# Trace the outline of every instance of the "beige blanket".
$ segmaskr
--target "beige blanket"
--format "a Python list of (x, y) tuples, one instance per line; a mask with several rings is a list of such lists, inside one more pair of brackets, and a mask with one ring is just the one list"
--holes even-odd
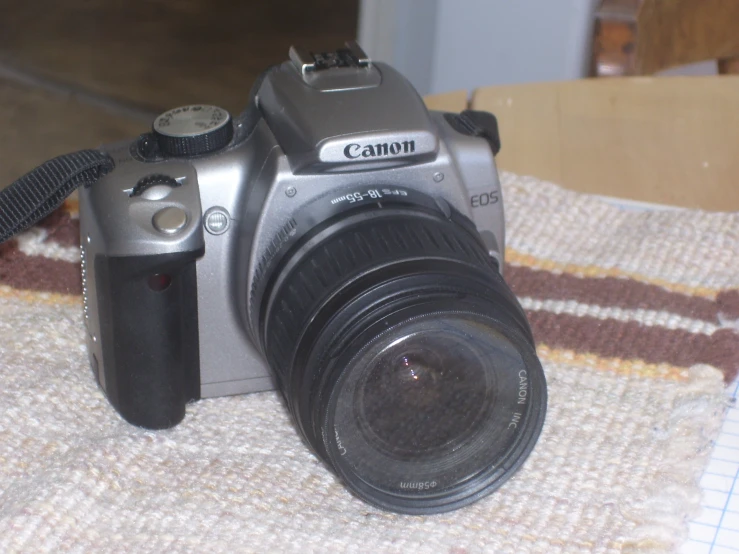
[(724, 410), (723, 384), (738, 368), (739, 268), (739, 215), (680, 211), (643, 213), (620, 210), (594, 198), (568, 192), (550, 184), (504, 174), (508, 239), (506, 276), (529, 314), (549, 383), (549, 411), (541, 439), (523, 469), (493, 495), (469, 507), (447, 514), (415, 518), (382, 512), (352, 497), (300, 440), (275, 392), (208, 400), (190, 405), (184, 423), (170, 431), (150, 432), (122, 422), (98, 388), (88, 366), (83, 337), (74, 214), (61, 212), (0, 248), (0, 552), (448, 552), (457, 554), (478, 552), (673, 551), (686, 536), (688, 518), (699, 508), (698, 481)]

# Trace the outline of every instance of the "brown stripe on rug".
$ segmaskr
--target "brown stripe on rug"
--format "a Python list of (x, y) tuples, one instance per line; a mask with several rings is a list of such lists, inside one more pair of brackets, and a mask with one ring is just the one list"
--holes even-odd
[(79, 219), (73, 218), (68, 211), (62, 209), (58, 209), (42, 220), (38, 224), (39, 227), (43, 228), (48, 232), (47, 241), (54, 242), (66, 247), (75, 246), (79, 246), (80, 242), (80, 230)]
[(604, 266), (581, 264), (577, 264), (570, 262), (563, 262), (539, 257), (518, 251), (509, 247), (506, 251), (506, 260), (509, 265), (522, 266), (559, 273), (571, 274), (577, 276), (627, 278), (646, 283), (654, 284), (664, 289), (689, 295), (714, 299), (721, 289), (702, 284), (690, 284), (676, 280), (672, 280), (612, 266)]
[[(736, 347), (738, 336), (732, 329), (697, 332), (701, 321), (721, 327), (739, 317), (739, 291), (733, 290), (719, 292), (715, 300), (671, 291), (657, 285), (631, 279), (610, 276), (586, 277), (517, 265), (507, 265), (505, 278), (517, 295), (539, 301), (571, 301), (606, 311), (606, 316), (599, 318), (580, 312), (560, 313), (544, 302), (545, 307), (527, 311), (537, 342), (549, 347), (625, 360), (641, 360), (647, 363), (687, 367), (700, 363), (710, 364), (722, 370), (727, 381), (731, 381), (739, 369), (739, 351)], [(0, 245), (0, 283), (17, 289), (81, 295), (80, 264), (22, 253), (14, 239)], [(44, 245), (77, 246), (80, 222), (66, 210), (58, 210), (38, 224), (49, 233)], [(626, 314), (638, 320), (616, 319), (607, 312), (609, 308), (662, 312), (696, 320), (695, 326), (688, 320), (681, 329), (668, 328), (665, 321), (644, 321), (644, 313)]]
[(79, 295), (82, 291), (80, 271), (80, 264), (38, 256), (28, 256), (19, 250), (16, 241), (13, 239), (0, 245), (0, 283), (18, 289), (32, 290)]
[(660, 326), (647, 326), (634, 321), (603, 320), (588, 316), (580, 316), (542, 311), (526, 311), (536, 342), (550, 347), (592, 353), (602, 357), (628, 360), (639, 359), (652, 364), (665, 363), (680, 367), (689, 367), (696, 364), (709, 364), (723, 371), (726, 383), (733, 381), (739, 369), (739, 349), (737, 343), (739, 336), (732, 329), (721, 329), (710, 335), (700, 334), (680, 329), (670, 329)]
[(564, 300), (575, 300), (581, 303), (629, 309), (643, 309), (664, 311), (704, 321), (717, 322), (721, 305), (711, 299), (669, 291), (659, 286), (626, 278), (606, 277), (582, 277), (565, 273), (559, 273), (522, 266), (507, 265), (505, 269), (505, 278), (517, 296), (539, 299)]

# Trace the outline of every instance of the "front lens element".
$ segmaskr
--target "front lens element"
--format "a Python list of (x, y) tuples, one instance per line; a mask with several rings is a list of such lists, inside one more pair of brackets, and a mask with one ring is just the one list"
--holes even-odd
[(330, 406), (328, 424), (332, 429), (337, 448), (336, 465), (354, 482), (361, 481), (360, 487), (382, 494), (398, 497), (446, 495), (452, 497), (463, 489), (469, 492), (478, 480), (483, 488), (519, 460), (517, 445), (530, 437), (529, 369), (531, 365), (531, 346), (497, 328), (494, 321), (473, 313), (437, 312), (414, 318), (393, 327), (369, 342), (347, 365), (334, 389), (334, 405)]
[(468, 343), (470, 338), (461, 333), (458, 328), (451, 332), (451, 324), (449, 331), (430, 329), (405, 335), (395, 340), (376, 355), (374, 359), (360, 362), (367, 365), (361, 381), (357, 386), (354, 417), (359, 421), (366, 441), (398, 461), (429, 460), (462, 443), (468, 435), (478, 428), (493, 403), (494, 391), (488, 385), (484, 347)]

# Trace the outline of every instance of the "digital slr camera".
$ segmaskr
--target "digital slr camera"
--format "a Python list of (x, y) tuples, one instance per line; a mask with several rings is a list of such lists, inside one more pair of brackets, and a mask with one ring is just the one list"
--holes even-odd
[(182, 421), (188, 403), (197, 399), (279, 389), (301, 435), (356, 496), (385, 509), (412, 514), (443, 512), (470, 503), (497, 488), (522, 464), (537, 440), (545, 415), (546, 385), (525, 314), (502, 277), (505, 215), (494, 157), (500, 146), (495, 118), (487, 112), (431, 113), (408, 81), (386, 64), (371, 62), (354, 42), (344, 48), (319, 55), (292, 47), (289, 60), (265, 71), (253, 87), (248, 109), (236, 117), (213, 105), (191, 105), (170, 110), (155, 119), (152, 131), (134, 140), (105, 147), (116, 169), (80, 192), (84, 309), (91, 365), (110, 402), (128, 422), (150, 429), (170, 428)]

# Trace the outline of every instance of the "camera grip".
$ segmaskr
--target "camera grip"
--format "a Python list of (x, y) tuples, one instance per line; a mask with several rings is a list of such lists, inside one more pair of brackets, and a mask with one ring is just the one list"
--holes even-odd
[(132, 424), (151, 429), (172, 428), (184, 418), (186, 402), (200, 398), (199, 357), (199, 343), (197, 305), (196, 259), (203, 255), (201, 251), (159, 255), (122, 257), (96, 256), (95, 264), (100, 337), (103, 355), (102, 366), (106, 394), (121, 416)]

